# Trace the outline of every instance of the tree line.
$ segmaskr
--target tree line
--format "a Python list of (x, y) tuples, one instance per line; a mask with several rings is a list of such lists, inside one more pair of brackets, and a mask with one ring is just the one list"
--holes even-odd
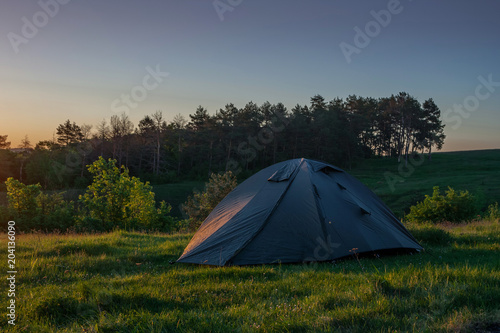
[(430, 154), (433, 149), (441, 149), (444, 143), (444, 126), (440, 119), (440, 111), (431, 97), (422, 103), (407, 93), (401, 93), (378, 99), (353, 95), (328, 101), (319, 95), (312, 96), (309, 105), (297, 105), (289, 109), (282, 103), (273, 104), (266, 102), (261, 105), (250, 102), (240, 109), (231, 103), (211, 114), (201, 105), (187, 119), (179, 113), (169, 122), (160, 111), (143, 117), (136, 126), (126, 114), (114, 115), (109, 120), (103, 120), (96, 125), (79, 125), (68, 120), (56, 127), (56, 136), (51, 140), (40, 141), (33, 147), (26, 136), (17, 152), (9, 151), (10, 144), (6, 135), (0, 135), (0, 182), (12, 176), (28, 184), (40, 183), (44, 188), (83, 187), (89, 184), (91, 179), (86, 166), (101, 157), (113, 159), (130, 170), (130, 174), (154, 183), (171, 182), (184, 179), (195, 179), (206, 180), (210, 174), (229, 170), (243, 178), (264, 167), (284, 160), (301, 157), (322, 160), (348, 169), (358, 160), (372, 157), (385, 156), (397, 157), (402, 162), (407, 161), (410, 154), (417, 152)]

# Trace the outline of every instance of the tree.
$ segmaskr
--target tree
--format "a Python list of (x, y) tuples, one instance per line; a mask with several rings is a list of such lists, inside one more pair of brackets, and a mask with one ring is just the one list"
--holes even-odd
[(139, 123), (137, 132), (142, 138), (144, 146), (150, 153), (151, 158), (150, 163), (152, 173), (159, 176), (161, 163), (163, 136), (167, 129), (168, 128), (161, 111), (156, 111), (152, 116), (146, 115)]
[(32, 150), (32, 146), (29, 139), (27, 135), (25, 135), (25, 136), (18, 147), (19, 148), (23, 150), (19, 152), (18, 152), (16, 156), (16, 159), (19, 163), (19, 179), (22, 183), (23, 179), (23, 171), (24, 165), (28, 157), (29, 152)]
[(421, 125), (422, 113), (422, 109), (420, 104), (416, 99), (405, 92), (401, 92), (395, 96), (393, 95), (384, 101), (385, 110), (392, 128), (392, 133), (391, 140), (395, 142), (392, 148), (396, 153), (398, 157), (398, 162), (400, 162), (403, 155), (405, 158), (405, 166), (408, 161), (408, 157), (412, 143), (414, 148), (418, 148), (418, 141), (416, 140), (416, 136)]
[(50, 150), (54, 148), (54, 147), (58, 145), (54, 142), (50, 140), (42, 140), (37, 143), (35, 147), (35, 150)]
[[(212, 167), (214, 156), (214, 144), (216, 141), (216, 122), (220, 122), (220, 117), (211, 117), (206, 109), (199, 105), (194, 114), (190, 114), (189, 116), (191, 120), (187, 125), (188, 130), (191, 132), (191, 153), (189, 154), (191, 158), (191, 167), (195, 166), (195, 164), (203, 164), (204, 161), (208, 160), (208, 174), (211, 174)], [(222, 129), (222, 125), (217, 127)]]
[(21, 142), (19, 146), (19, 148), (21, 148), (27, 150), (32, 148), (32, 146), (27, 134), (25, 136)]
[(97, 126), (97, 137), (100, 141), (101, 149), (100, 155), (103, 156), (104, 154), (104, 150), (106, 142), (108, 139), (110, 135), (110, 130), (105, 119), (103, 119)]
[(26, 165), (26, 169), (27, 183), (40, 183), (45, 190), (49, 187), (53, 187), (57, 182), (57, 177), (53, 168), (54, 158), (55, 153), (39, 145), (39, 143), (31, 155)]
[(104, 230), (109, 230), (114, 227), (127, 229), (136, 228), (159, 229), (166, 231), (172, 227), (173, 220), (168, 218), (167, 215), (170, 211), (171, 207), (162, 202), (158, 210), (155, 206), (154, 194), (150, 184), (141, 182), (138, 178), (129, 176), (129, 171), (124, 167), (118, 168), (116, 165), (116, 160), (110, 159), (107, 162), (104, 158), (100, 158), (87, 168), (93, 176), (93, 181), (84, 195), (78, 198), (88, 212), (87, 218), (99, 221), (102, 225)]
[(113, 146), (113, 159), (117, 158), (119, 164), (122, 164), (122, 158), (125, 154), (125, 160), (128, 161), (128, 136), (133, 133), (134, 127), (133, 123), (125, 113), (122, 113), (120, 116), (116, 115), (112, 115), (110, 122), (110, 134)]
[(293, 158), (306, 157), (304, 158), (312, 157), (310, 139), (312, 137), (311, 128), (312, 114), (308, 107), (297, 104), (294, 108), (291, 109), (291, 114), (292, 118), (289, 127), (290, 141), (288, 146), (292, 149), (289, 153), (289, 158)]
[(187, 121), (181, 114), (178, 114), (174, 116), (173, 120), (170, 125), (173, 130), (177, 135), (177, 158), (178, 162), (177, 169), (177, 174), (179, 177), (181, 168), (182, 152), (183, 148), (182, 141), (182, 137), (186, 127)]
[(28, 217), (34, 217), (36, 214), (37, 204), (36, 200), (37, 196), (41, 193), (41, 187), (39, 184), (33, 185), (26, 185), (19, 181), (10, 177), (5, 183), (6, 185), (9, 208), (16, 212), (19, 216)]
[(440, 110), (433, 100), (434, 99), (430, 98), (423, 103), (423, 113), (422, 126), (420, 130), (420, 138), (423, 147), (428, 149), (428, 157), (430, 161), (432, 148), (434, 146), (439, 150), (441, 149), (444, 143), (445, 136), (444, 131), (444, 126), (440, 119), (441, 114)]
[(16, 160), (16, 158), (17, 154), (7, 149), (0, 149), (0, 181), (2, 182), (9, 178), (14, 176), (17, 175)]
[(9, 149), (11, 144), (12, 143), (7, 141), (8, 135), (0, 135), (0, 149)]
[(226, 166), (226, 171), (230, 161), (231, 161), (231, 154), (234, 148), (233, 147), (235, 136), (235, 126), (237, 123), (237, 118), (239, 111), (237, 107), (235, 107), (233, 103), (228, 103), (224, 109), (219, 109), (219, 113), (217, 115), (217, 119), (222, 128), (223, 132), (224, 141), (228, 141), (226, 144), (225, 150), (227, 151), (227, 157), (225, 162)]
[(83, 140), (86, 141), (90, 139), (91, 137), (93, 125), (87, 124), (83, 124), (81, 127), (81, 131)]
[[(140, 144), (142, 148), (139, 152), (139, 170), (142, 171), (143, 164), (143, 160), (150, 163), (150, 171), (154, 172), (155, 165), (156, 165), (155, 161), (154, 136), (155, 132), (154, 127), (154, 122), (152, 118), (147, 114), (144, 118), (139, 121), (138, 128), (136, 132), (140, 139)], [(144, 157), (144, 155), (152, 157), (149, 159)]]
[(190, 196), (182, 207), (183, 211), (189, 216), (190, 220), (189, 227), (193, 230), (197, 229), (219, 202), (230, 192), (237, 186), (237, 180), (231, 171), (228, 171), (223, 174), (212, 174), (208, 183), (205, 184), (205, 188), (203, 192), (195, 192), (192, 197)]
[(69, 119), (64, 123), (59, 125), (56, 130), (58, 144), (59, 143), (67, 146), (71, 144), (80, 142), (84, 139), (81, 128), (75, 123), (71, 123)]
[(161, 152), (161, 141), (163, 132), (165, 131), (167, 127), (166, 122), (163, 117), (163, 115), (161, 111), (156, 111), (152, 116), (154, 127), (156, 154), (156, 164), (154, 168), (155, 174), (158, 175), (160, 170)]

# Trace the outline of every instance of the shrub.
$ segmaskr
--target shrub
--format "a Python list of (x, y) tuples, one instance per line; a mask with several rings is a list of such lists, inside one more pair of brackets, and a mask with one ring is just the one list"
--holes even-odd
[(4, 232), (7, 231), (8, 227), (8, 221), (13, 220), (15, 220), (11, 210), (7, 207), (2, 205), (0, 205), (0, 231)]
[(474, 218), (477, 212), (475, 197), (467, 191), (460, 191), (458, 194), (456, 191), (449, 187), (445, 194), (446, 195), (441, 195), (439, 187), (437, 186), (433, 188), (433, 196), (426, 195), (425, 199), (414, 206), (410, 207), (410, 212), (406, 217), (409, 221), (416, 222), (423, 222), (427, 221), (436, 223), (445, 221), (454, 222), (470, 221)]
[(30, 218), (35, 216), (37, 212), (37, 205), (36, 198), (41, 192), (41, 187), (39, 184), (33, 185), (26, 185), (15, 179), (11, 177), (5, 182), (7, 190), (8, 207), (14, 211), (18, 216), (22, 217), (26, 217)]
[(230, 192), (237, 186), (237, 179), (230, 170), (223, 174), (212, 174), (208, 183), (205, 184), (205, 190), (202, 192), (195, 191), (192, 197), (190, 196), (182, 207), (183, 211), (188, 215), (190, 220), (189, 224), (189, 228), (193, 230), (197, 229), (219, 202)]
[(37, 207), (37, 214), (33, 219), (33, 228), (36, 229), (46, 231), (52, 231), (56, 230), (65, 231), (74, 226), (75, 221), (73, 211), (73, 202), (68, 202), (63, 199), (63, 193), (57, 193), (50, 195), (41, 193), (36, 197)]
[(160, 229), (164, 230), (172, 224), (168, 216), (171, 207), (162, 202), (158, 210), (155, 205), (154, 194), (151, 186), (148, 182), (144, 183), (135, 177), (130, 177), (127, 169), (123, 167), (119, 168), (115, 165), (116, 161), (111, 159), (107, 161), (100, 156), (88, 169), (93, 176), (93, 183), (89, 185), (85, 194), (79, 198), (86, 211), (80, 218), (79, 227), (86, 228), (84, 221), (89, 221), (94, 226), (96, 221), (101, 221), (103, 230), (109, 230), (113, 228), (134, 229)]
[(74, 225), (74, 218), (72, 213), (73, 203), (64, 201), (62, 192), (50, 195), (42, 193), (40, 184), (26, 185), (10, 177), (5, 183), (7, 188), (8, 208), (4, 209), (1, 215), (7, 215), (16, 221), (19, 229), (25, 231), (33, 230), (50, 231), (58, 230), (64, 231), (70, 228)]
[(486, 219), (493, 222), (496, 221), (500, 220), (500, 211), (498, 206), (498, 202), (494, 202), (496, 203), (489, 205), (487, 212)]

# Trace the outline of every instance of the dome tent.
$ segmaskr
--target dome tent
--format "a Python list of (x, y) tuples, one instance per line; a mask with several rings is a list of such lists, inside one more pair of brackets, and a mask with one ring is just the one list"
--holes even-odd
[(353, 248), (358, 253), (388, 250), (420, 251), (422, 247), (380, 199), (370, 190), (360, 182), (341, 169), (325, 163), (306, 159), (293, 159), (270, 166), (258, 172), (240, 184), (219, 203), (199, 228), (177, 262), (214, 265), (239, 265), (332, 260), (350, 255)]

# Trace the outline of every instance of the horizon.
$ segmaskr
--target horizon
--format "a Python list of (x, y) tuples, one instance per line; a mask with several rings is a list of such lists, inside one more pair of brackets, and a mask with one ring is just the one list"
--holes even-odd
[(500, 53), (497, 34), (500, 24), (496, 17), (500, 4), (492, 0), (484, 1), (479, 4), (466, 1), (420, 2), (390, 0), (359, 3), (310, 1), (231, 1), (160, 3), (141, 4), (129, 1), (101, 3), (95, 0), (82, 3), (65, 0), (41, 0), (37, 2), (20, 1), (7, 4), (0, 14), (0, 28), (4, 36), (0, 44), (0, 83), (4, 88), (0, 98), (0, 135), (7, 135), (12, 148), (16, 148), (27, 134), (33, 146), (39, 141), (52, 139), (58, 125), (66, 121), (95, 126), (102, 120), (126, 110), (135, 126), (144, 116), (161, 110), (168, 122), (179, 112), (187, 119), (200, 104), (212, 114), (229, 102), (240, 108), (250, 101), (260, 105), (266, 101), (284, 104), (289, 110), (296, 104), (309, 105), (310, 98), (319, 93), (328, 101), (337, 97), (345, 99), (350, 95), (379, 98), (405, 91), (422, 102), (432, 97), (441, 111), (446, 137), (442, 152), (500, 149), (500, 68), (497, 60)]

